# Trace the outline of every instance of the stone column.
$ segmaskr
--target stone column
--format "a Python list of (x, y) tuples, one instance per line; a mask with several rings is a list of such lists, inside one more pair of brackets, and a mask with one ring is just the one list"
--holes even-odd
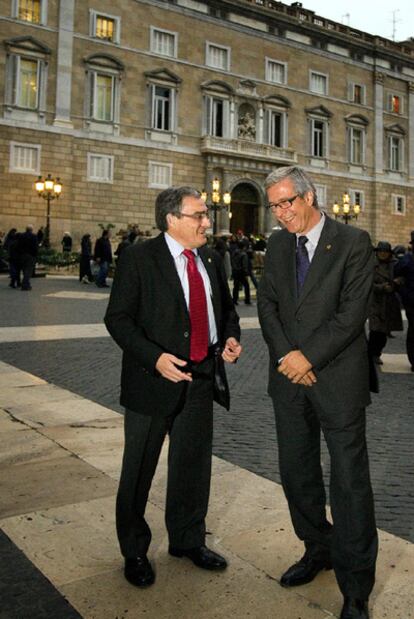
[(75, 9), (75, 0), (60, 0), (59, 5), (59, 27), (57, 57), (57, 73), (55, 114), (54, 125), (56, 126), (72, 128), (71, 115), (71, 95), (72, 73), (73, 36)]
[(375, 156), (374, 162), (375, 174), (382, 174), (384, 169), (383, 154), (384, 124), (383, 120), (384, 104), (384, 86), (383, 86), (385, 77), (383, 73), (375, 72), (374, 77), (374, 98), (375, 120), (375, 140), (374, 138), (375, 148), (374, 152)]
[(408, 172), (409, 180), (414, 180), (414, 82), (410, 82), (408, 85), (408, 119), (409, 123), (408, 134)]

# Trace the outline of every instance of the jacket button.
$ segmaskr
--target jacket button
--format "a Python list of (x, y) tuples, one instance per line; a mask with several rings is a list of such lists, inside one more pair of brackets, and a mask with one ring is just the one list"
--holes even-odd
[(189, 337), (189, 332), (187, 331), (185, 332), (184, 333), (184, 337), (187, 338)]

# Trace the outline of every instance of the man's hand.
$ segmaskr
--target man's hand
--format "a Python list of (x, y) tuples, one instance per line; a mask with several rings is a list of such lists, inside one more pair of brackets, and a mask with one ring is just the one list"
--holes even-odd
[(312, 370), (312, 366), (300, 350), (294, 350), (285, 355), (278, 368), (278, 372), (286, 376), (294, 384), (300, 383), (309, 386), (316, 382), (316, 378)]
[(155, 367), (157, 370), (163, 377), (172, 382), (176, 383), (184, 380), (187, 381), (192, 381), (191, 373), (179, 371), (178, 367), (183, 367), (187, 365), (186, 361), (180, 359), (171, 354), (167, 353), (164, 353), (159, 357)]
[(242, 351), (242, 345), (233, 337), (231, 337), (226, 340), (225, 347), (222, 353), (222, 357), (226, 362), (233, 363), (238, 359)]

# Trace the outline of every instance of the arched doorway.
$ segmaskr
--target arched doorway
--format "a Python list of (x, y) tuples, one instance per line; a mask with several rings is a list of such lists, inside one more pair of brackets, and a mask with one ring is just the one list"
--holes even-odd
[(230, 232), (235, 234), (238, 230), (242, 230), (246, 235), (255, 234), (259, 231), (259, 198), (258, 193), (254, 186), (248, 183), (240, 183), (231, 191), (231, 210), (232, 216), (230, 222)]

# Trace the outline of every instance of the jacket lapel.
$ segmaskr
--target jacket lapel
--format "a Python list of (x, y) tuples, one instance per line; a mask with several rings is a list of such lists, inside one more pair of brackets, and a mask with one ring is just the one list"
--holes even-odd
[[(286, 280), (288, 284), (291, 297), (296, 304), (297, 293), (296, 290), (296, 234), (287, 233), (284, 241), (280, 243), (280, 264), (285, 263), (286, 275)], [(275, 265), (276, 270), (279, 265)]]
[(172, 292), (179, 301), (184, 313), (188, 314), (188, 310), (183, 290), (177, 271), (174, 260), (166, 242), (162, 232), (155, 240), (153, 246), (154, 254), (154, 258), (163, 277), (166, 281)]
[[(317, 247), (308, 271), (301, 293), (297, 300), (297, 305), (296, 310), (300, 307), (304, 300), (319, 281), (331, 262), (333, 240), (337, 233), (335, 224), (332, 219), (325, 215), (325, 221)], [(295, 281), (296, 279), (296, 264), (295, 266)]]

